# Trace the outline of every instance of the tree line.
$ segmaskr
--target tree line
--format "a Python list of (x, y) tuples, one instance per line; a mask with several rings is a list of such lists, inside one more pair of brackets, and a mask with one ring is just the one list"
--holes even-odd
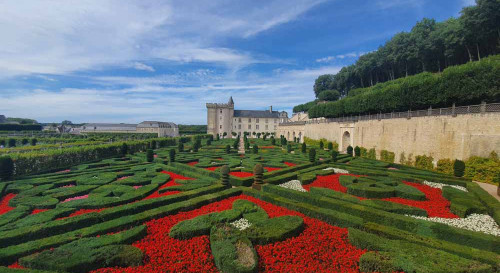
[[(500, 0), (476, 0), (476, 5), (463, 8), (459, 18), (451, 18), (443, 22), (437, 22), (433, 19), (425, 18), (417, 23), (409, 32), (399, 32), (377, 50), (361, 56), (355, 64), (344, 67), (335, 75), (328, 74), (319, 76), (315, 81), (314, 90), (316, 97), (321, 100), (320, 93), (329, 90), (338, 90), (342, 98), (349, 95), (352, 90), (373, 86), (378, 83), (384, 82), (424, 72), (440, 72), (450, 66), (463, 64), (470, 61), (479, 60), (486, 56), (500, 53)], [(294, 108), (295, 112), (307, 110), (307, 106)]]

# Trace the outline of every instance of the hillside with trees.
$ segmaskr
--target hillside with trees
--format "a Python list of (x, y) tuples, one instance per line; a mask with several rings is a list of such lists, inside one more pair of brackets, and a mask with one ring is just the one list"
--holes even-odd
[[(463, 8), (459, 18), (451, 18), (443, 22), (437, 22), (433, 19), (424, 18), (413, 27), (410, 32), (400, 32), (375, 51), (363, 55), (354, 64), (344, 67), (335, 75), (328, 74), (319, 76), (316, 80), (314, 86), (314, 91), (318, 101), (336, 101), (335, 96), (322, 96), (323, 92), (334, 90), (338, 92), (341, 98), (353, 96), (365, 91), (364, 88), (371, 87), (377, 84), (404, 78), (421, 73), (430, 72), (439, 73), (448, 67), (467, 63), (473, 61), (479, 61), (487, 56), (500, 53), (500, 0), (476, 0), (477, 5)], [(296, 106), (293, 112), (307, 111), (317, 103), (312, 102)]]

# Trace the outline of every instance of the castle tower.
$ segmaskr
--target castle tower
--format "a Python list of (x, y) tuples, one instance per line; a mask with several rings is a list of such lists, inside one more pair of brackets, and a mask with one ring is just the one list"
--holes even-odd
[(224, 133), (228, 135), (225, 137), (231, 137), (232, 129), (232, 122), (234, 114), (234, 102), (231, 96), (227, 104), (219, 103), (206, 103), (207, 111), (207, 134), (218, 135), (222, 138)]

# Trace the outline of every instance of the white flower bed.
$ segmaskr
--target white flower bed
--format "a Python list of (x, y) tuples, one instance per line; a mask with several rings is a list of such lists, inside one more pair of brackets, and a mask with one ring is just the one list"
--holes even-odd
[(331, 170), (335, 170), (333, 171), (337, 174), (349, 174), (349, 171), (348, 171), (344, 169), (335, 168), (331, 167), (327, 167), (329, 168), (322, 169), (326, 171)]
[(252, 225), (247, 219), (243, 218), (240, 219), (230, 223), (233, 226), (241, 231), (242, 231), (248, 228)]
[(302, 186), (301, 182), (298, 180), (291, 180), (291, 181), (277, 185), (284, 188), (285, 188), (294, 190), (302, 192), (307, 192)]
[(432, 182), (428, 181), (424, 181), (423, 184), (424, 184), (431, 187), (436, 188), (442, 189), (445, 186), (451, 187), (465, 192), (469, 192), (468, 191), (465, 187), (456, 185), (452, 185), (440, 183)]
[(476, 231), (497, 236), (500, 236), (500, 228), (492, 217), (488, 215), (478, 214), (471, 214), (465, 218), (455, 219), (435, 217), (428, 218), (426, 217), (420, 216), (406, 215), (414, 218), (424, 220), (446, 224), (448, 225), (473, 231)]

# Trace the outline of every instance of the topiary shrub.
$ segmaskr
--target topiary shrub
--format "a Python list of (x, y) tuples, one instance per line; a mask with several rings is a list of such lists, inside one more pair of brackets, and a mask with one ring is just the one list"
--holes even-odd
[(309, 161), (311, 162), (315, 162), (316, 160), (316, 150), (313, 148), (312, 147), (309, 151)]
[(274, 145), (276, 144), (276, 141), (274, 137), (272, 135), (271, 138), (271, 144)]
[(415, 159), (415, 167), (422, 169), (432, 170), (434, 168), (433, 161), (433, 157), (424, 155), (420, 155), (422, 156), (416, 156)]
[(465, 169), (465, 163), (461, 160), (457, 160), (459, 159), (455, 160), (454, 165), (453, 163), (454, 176), (459, 177), (463, 177)]
[(120, 149), (120, 153), (122, 156), (126, 156), (126, 155), (128, 152), (128, 145), (124, 142), (121, 147)]
[(228, 187), (229, 185), (229, 174), (230, 170), (228, 166), (229, 165), (225, 165), (221, 167), (220, 170), (222, 177), (221, 179), (222, 185)]
[(151, 143), (151, 147), (152, 149), (156, 149), (157, 147), (157, 141), (156, 140), (152, 140)]
[(11, 138), (8, 140), (8, 146), (11, 147), (16, 147), (16, 140)]
[(175, 162), (175, 159), (176, 153), (175, 149), (170, 149), (169, 152), (169, 161), (171, 162)]
[(29, 143), (28, 139), (24, 138), (22, 140), (22, 145), (25, 145)]
[(218, 133), (216, 136), (216, 140), (219, 141), (220, 139), (220, 137)]
[(263, 168), (262, 164), (258, 163), (259, 164), (256, 164), (253, 171), (254, 175), (254, 182), (252, 186), (255, 189), (260, 190), (263, 183)]
[(328, 142), (328, 146), (327, 144), (328, 150), (332, 151), (330, 150), (333, 150), (333, 143), (332, 142)]
[(347, 148), (347, 154), (350, 154), (348, 155), (353, 156), (353, 147), (349, 145)]
[[(179, 152), (183, 152), (184, 150), (184, 144), (181, 142), (178, 143), (178, 147), (177, 147)], [(209, 139), (207, 142), (207, 146), (208, 145)]]
[(148, 149), (146, 153), (146, 158), (147, 162), (153, 162), (154, 156), (153, 150), (152, 149)]
[(292, 146), (289, 144), (287, 144), (287, 152), (290, 153), (291, 153), (292, 149)]
[(37, 142), (37, 140), (38, 139), (35, 138), (31, 139), (31, 144), (32, 146), (36, 146)]
[(339, 153), (338, 151), (334, 150), (331, 152), (331, 154), (333, 162), (337, 162), (338, 157)]
[(210, 138), (206, 141), (206, 145), (209, 146), (211, 145), (212, 141)]
[(13, 160), (8, 156), (1, 156), (0, 159), (0, 180), (4, 180), (8, 179), (13, 176), (14, 167)]
[(301, 146), (301, 151), (302, 153), (306, 153), (306, 149), (307, 147), (305, 142), (303, 142)]
[(252, 148), (252, 152), (255, 154), (258, 154), (258, 145), (256, 144), (254, 144)]
[(323, 141), (320, 141), (319, 143), (319, 147), (320, 149), (324, 149), (324, 145)]
[(233, 148), (236, 150), (238, 150), (239, 146), (239, 139), (236, 139), (233, 144)]
[(354, 153), (356, 157), (360, 157), (361, 155), (361, 150), (359, 146), (356, 146), (354, 149)]
[(226, 145), (225, 148), (225, 152), (226, 154), (230, 154), (231, 149), (230, 145)]

